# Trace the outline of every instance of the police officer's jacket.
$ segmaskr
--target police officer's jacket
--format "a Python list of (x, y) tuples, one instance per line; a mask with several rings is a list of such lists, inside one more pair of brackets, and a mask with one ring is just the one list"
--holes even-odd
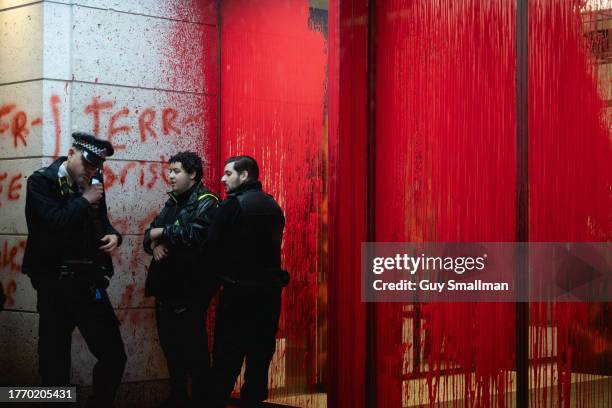
[(95, 208), (77, 191), (70, 189), (66, 178), (58, 176), (59, 167), (67, 158), (61, 156), (49, 166), (39, 169), (28, 178), (25, 211), (28, 230), (28, 237), (21, 270), (32, 277), (55, 278), (59, 275), (59, 267), (66, 259), (79, 259), (93, 261), (97, 267), (101, 267), (106, 275), (111, 276), (113, 272), (112, 260), (110, 256), (98, 249), (102, 244), (99, 240), (103, 235), (116, 234), (119, 238), (119, 246), (122, 240), (121, 236), (108, 220), (106, 203), (103, 197)]
[(216, 280), (212, 271), (212, 264), (208, 257), (204, 245), (212, 219), (213, 212), (218, 204), (218, 199), (200, 183), (196, 183), (192, 188), (177, 196), (173, 192), (168, 193), (169, 197), (160, 213), (145, 232), (143, 245), (146, 252), (152, 254), (150, 233), (151, 229), (160, 227), (165, 229), (160, 240), (168, 250), (168, 256), (159, 262), (152, 259), (145, 284), (145, 295), (168, 300), (190, 300), (207, 302), (216, 290)]
[(278, 286), (278, 280), (281, 264), (281, 248), (285, 219), (281, 208), (272, 196), (262, 191), (262, 186), (259, 181), (243, 183), (221, 203), (210, 231), (210, 244), (220, 255), (219, 276), (226, 287), (233, 285), (237, 287)]

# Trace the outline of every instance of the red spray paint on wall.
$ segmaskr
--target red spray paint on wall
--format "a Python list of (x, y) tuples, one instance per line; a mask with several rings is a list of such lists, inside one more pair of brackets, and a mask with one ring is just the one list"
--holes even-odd
[(168, 82), (173, 88), (182, 89), (186, 87), (203, 93), (202, 103), (192, 115), (176, 116), (185, 100), (180, 93), (168, 95), (172, 102), (170, 108), (158, 113), (162, 120), (163, 125), (159, 131), (164, 135), (181, 135), (181, 128), (194, 123), (202, 123), (202, 131), (197, 142), (189, 147), (201, 155), (205, 162), (203, 182), (217, 192), (219, 180), (217, 145), (218, 140), (217, 121), (217, 106), (218, 62), (217, 21), (218, 13), (216, 0), (188, 0), (184, 2), (174, 2), (170, 6), (177, 15), (182, 15), (188, 9), (187, 21), (196, 21), (201, 24), (178, 23), (174, 25), (168, 37), (168, 61), (171, 67), (168, 73)]
[(0, 208), (4, 200), (11, 201), (18, 201), (21, 196), (21, 192), (23, 189), (23, 175), (20, 173), (14, 173), (0, 172)]
[[(386, 241), (513, 241), (517, 224), (528, 220), (515, 219), (515, 2), (446, 1), (436, 2), (411, 2), (400, 0), (377, 3), (376, 106), (376, 240)], [(610, 143), (609, 131), (602, 127), (603, 104), (597, 91), (596, 78), (583, 36), (579, 1), (530, 1), (529, 141), (530, 241), (610, 241), (612, 230)], [(373, 357), (376, 401), (379, 406), (396, 407), (408, 402), (424, 405), (459, 399), (468, 406), (512, 405), (514, 354), (514, 306), (502, 304), (431, 304), (423, 305), (377, 305)], [(607, 365), (588, 362), (596, 355), (584, 346), (589, 341), (600, 346), (605, 340), (594, 333), (611, 331), (602, 305), (535, 305), (531, 305), (531, 376), (540, 387), (532, 401), (534, 407), (553, 403), (569, 407), (571, 397), (580, 406), (605, 406), (611, 395), (602, 382), (579, 382), (571, 396), (570, 380)], [(579, 346), (576, 340), (587, 328), (590, 332)], [(545, 357), (553, 356), (552, 369)]]
[[(599, 63), (607, 63), (603, 59), (609, 43), (593, 44), (594, 34), (607, 34), (610, 20), (604, 13), (583, 14), (585, 2), (576, 0), (536, 0), (529, 3), (529, 104), (530, 241), (584, 242), (612, 241), (612, 140), (610, 135), (609, 108), (603, 99), (610, 99), (609, 88), (612, 78)], [(612, 375), (612, 332), (611, 303), (561, 304), (536, 304), (531, 306), (531, 324), (533, 329), (529, 343), (538, 345), (536, 356), (547, 356), (554, 347), (554, 373), (543, 363), (534, 363), (532, 375), (539, 383), (552, 386), (559, 399), (559, 406), (603, 407), (612, 404), (612, 390), (609, 383), (594, 381), (592, 375)], [(536, 391), (535, 399), (542, 405), (553, 398), (553, 393), (544, 387)], [(603, 45), (602, 54), (591, 54)]]
[(361, 0), (345, 1), (329, 1), (329, 159), (328, 174), (329, 210), (329, 260), (328, 291), (329, 305), (328, 322), (329, 330), (327, 355), (329, 368), (328, 383), (328, 407), (349, 408), (365, 407), (366, 391), (366, 306), (361, 301), (360, 281), (356, 277), (360, 261), (358, 256), (362, 242), (366, 241), (367, 191), (367, 138), (367, 48), (367, 1)]
[(61, 132), (61, 127), (59, 106), (60, 100), (59, 96), (55, 95), (51, 95), (50, 104), (54, 121), (55, 137), (55, 144), (53, 158), (56, 159), (59, 155), (60, 142)]
[[(16, 109), (16, 104), (12, 103), (0, 105), (0, 136), (8, 132), (12, 138), (12, 147), (15, 149), (21, 148), (27, 146), (27, 139), (32, 128), (42, 124), (42, 118), (34, 118), (28, 125), (28, 115), (22, 110)], [(8, 119), (5, 122), (2, 118), (2, 116)]]
[[(376, 91), (375, 238), (380, 242), (513, 241), (515, 233), (514, 204), (515, 83), (514, 2), (446, 1), (437, 2), (396, 0), (377, 3)], [(380, 407), (400, 407), (403, 401), (419, 404), (428, 404), (462, 398), (468, 406), (487, 406), (504, 394), (510, 383), (509, 371), (513, 362), (513, 304), (427, 304), (419, 305), (377, 304), (375, 317), (374, 364), (375, 398)]]
[[(285, 337), (292, 352), (285, 355), (287, 368), (284, 373), (272, 372), (273, 389), (284, 378), (289, 389), (304, 388), (314, 385), (316, 377), (313, 367), (316, 356), (316, 330), (319, 222), (323, 182), (323, 141), (326, 69), (326, 46), (323, 34), (309, 27), (309, 9), (307, 1), (283, 2), (266, 1), (225, 1), (221, 3), (222, 36), (221, 85), (221, 160), (236, 154), (252, 155), (258, 161), (264, 189), (276, 198), (286, 214), (286, 225), (283, 247), (283, 264), (290, 272), (293, 282), (285, 289), (280, 337)], [(298, 379), (296, 373), (307, 378)]]

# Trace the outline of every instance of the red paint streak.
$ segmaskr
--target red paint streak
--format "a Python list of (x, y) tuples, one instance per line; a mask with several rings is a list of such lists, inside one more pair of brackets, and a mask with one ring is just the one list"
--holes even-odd
[(112, 115), (110, 121), (108, 132), (108, 140), (113, 146), (115, 150), (125, 150), (126, 146), (123, 144), (113, 144), (113, 137), (120, 133), (129, 133), (132, 128), (128, 125), (117, 126), (116, 122), (120, 117), (129, 115), (129, 108), (125, 107)]
[(19, 191), (21, 190), (22, 186), (23, 185), (19, 182), (22, 178), (23, 177), (21, 173), (18, 174), (13, 176), (9, 184), (9, 190), (8, 188), (7, 198), (11, 201), (15, 201), (19, 199), (20, 197)]
[(59, 106), (60, 100), (59, 96), (53, 94), (50, 99), (50, 104), (54, 123), (55, 133), (55, 145), (53, 157), (55, 159), (59, 158), (59, 153), (61, 133), (61, 127)]
[(11, 280), (8, 284), (5, 289), (5, 293), (6, 299), (5, 307), (11, 307), (15, 305), (15, 295), (17, 287), (15, 280)]
[(166, 159), (164, 155), (161, 155), (160, 158), (161, 164), (161, 168), (160, 173), (163, 181), (168, 187), (170, 184), (168, 177), (168, 174), (169, 164)]
[(27, 146), (26, 139), (29, 133), (29, 129), (27, 127), (27, 115), (22, 111), (18, 111), (13, 117), (11, 124), (11, 131), (13, 138), (13, 143), (15, 148), (17, 148), (19, 139), (22, 142), (23, 146)]
[(135, 284), (128, 284), (126, 287), (124, 292), (119, 303), (120, 306), (125, 308), (133, 306), (133, 297), (135, 290)]
[[(0, 195), (3, 191), (3, 184), (1, 182), (3, 182), (6, 178), (7, 180), (8, 174), (6, 172), (1, 174), (0, 173)], [(2, 206), (2, 202), (0, 200), (0, 207)]]
[(134, 162), (130, 162), (125, 165), (121, 171), (119, 180), (122, 185), (124, 185), (129, 172), (131, 169), (137, 167), (137, 164)]
[[(309, 1), (293, 1), (279, 6), (275, 0), (230, 0), (221, 2), (221, 19), (223, 23), (221, 33), (222, 55), (221, 96), (221, 161), (231, 155), (246, 154), (258, 159), (264, 189), (275, 197), (285, 212), (286, 224), (283, 246), (283, 264), (292, 274), (292, 282), (284, 291), (284, 304), (280, 336), (286, 338), (291, 352), (286, 355), (287, 372), (295, 373), (304, 379), (300, 387), (314, 388), (316, 381), (316, 337), (318, 278), (321, 266), (319, 243), (323, 196), (324, 140), (326, 66), (327, 60), (325, 39), (322, 33), (309, 28)], [(272, 383), (280, 381), (279, 375), (272, 375)], [(183, 122), (200, 119), (192, 116)]]
[(158, 213), (158, 210), (151, 210), (145, 217), (138, 222), (138, 230), (140, 234), (144, 234), (145, 231), (156, 217)]
[[(0, 119), (10, 113), (16, 106), (15, 104), (8, 104), (0, 106)], [(1, 121), (0, 122), (0, 134), (5, 132), (5, 131), (9, 129), (10, 125), (11, 124)]]
[(31, 125), (32, 127), (42, 125), (42, 118), (37, 118), (33, 120), (32, 119)]
[(108, 189), (112, 187), (116, 183), (117, 179), (116, 175), (115, 174), (108, 165), (104, 165), (104, 181), (105, 189)]
[(139, 182), (140, 186), (144, 186), (144, 170), (142, 167), (140, 170)]
[[(135, 276), (138, 272), (138, 265), (145, 255), (144, 251), (141, 245), (138, 245), (132, 253), (129, 264), (129, 267), (132, 273), (132, 276)], [(137, 226), (137, 230), (140, 234), (144, 234), (144, 232), (155, 218), (158, 214), (158, 210), (151, 210), (147, 215), (138, 222)]]
[[(511, 0), (488, 2), (461, 0), (444, 5), (426, 0), (393, 0), (376, 4), (376, 142), (373, 186), (375, 242), (415, 242), (512, 241), (515, 237), (515, 94), (515, 2)], [(504, 387), (511, 379), (509, 374), (514, 362), (514, 304), (376, 304), (372, 324), (374, 328), (373, 375), (377, 405), (384, 407), (401, 406), (404, 398), (420, 394), (422, 406), (439, 406), (450, 400), (462, 399), (461, 406), (491, 407), (492, 392), (505, 400)], [(445, 367), (456, 367), (465, 381), (456, 387), (440, 385)], [(425, 380), (403, 383), (403, 379), (413, 380), (418, 372), (409, 368), (417, 362), (408, 349), (422, 355), (419, 369)], [(422, 331), (419, 341), (405, 335), (405, 328), (416, 330), (417, 309)]]
[(162, 130), (164, 135), (168, 135), (172, 132), (176, 133), (177, 135), (181, 135), (181, 130), (174, 125), (175, 121), (177, 117), (177, 112), (174, 108), (163, 108), (162, 115)]
[[(534, 0), (529, 2), (529, 181), (530, 218), (529, 231), (531, 241), (574, 242), (601, 242), (612, 241), (612, 180), (610, 122), (603, 114), (610, 110), (601, 95), (609, 95), (610, 76), (605, 65), (597, 65), (591, 50), (597, 50), (597, 46), (586, 40), (585, 31), (596, 32), (610, 22), (609, 16), (599, 20), (599, 14), (586, 16), (580, 14), (581, 2), (575, 0), (559, 1)], [(588, 382), (590, 374), (611, 375), (612, 321), (610, 314), (612, 303), (533, 304), (530, 309), (530, 326), (542, 345), (535, 349), (535, 356), (546, 356), (552, 349), (558, 352), (553, 356), (559, 380), (545, 364), (535, 364), (531, 376), (550, 386), (551, 390), (539, 388), (535, 390), (534, 400), (553, 402), (553, 389), (559, 393), (558, 406), (571, 407), (609, 406), (612, 399), (612, 390), (609, 386), (598, 389)], [(556, 337), (547, 337), (550, 324), (556, 329)]]
[(139, 127), (141, 142), (146, 142), (147, 134), (151, 135), (155, 140), (157, 137), (155, 130), (151, 126), (155, 120), (156, 114), (155, 110), (151, 108), (147, 108), (140, 114), (139, 119)]
[(149, 171), (152, 176), (151, 180), (147, 183), (147, 189), (151, 190), (152, 188), (155, 184), (158, 178), (158, 172), (157, 174), (158, 165), (154, 163), (149, 164)]
[(93, 97), (91, 103), (84, 108), (84, 114), (91, 114), (93, 119), (93, 134), (97, 136), (100, 131), (100, 113), (104, 110), (111, 109), (114, 105), (114, 101), (100, 101), (100, 97)]
[(13, 245), (9, 245), (8, 241), (5, 240), (0, 248), (0, 268), (8, 268), (12, 272), (19, 272), (21, 269), (21, 264), (17, 261), (18, 255), (22, 256), (25, 249), (25, 241), (21, 240), (17, 244)]
[[(360, 267), (359, 255), (362, 242), (367, 241), (366, 232), (367, 206), (366, 181), (367, 145), (366, 141), (367, 119), (367, 43), (368, 39), (367, 22), (355, 23), (357, 17), (368, 15), (368, 1), (362, 0), (349, 1), (329, 0), (329, 92), (329, 165), (328, 169), (329, 215), (329, 271), (334, 271), (328, 274), (328, 368), (328, 406), (340, 408), (365, 408), (366, 378), (366, 314), (365, 306), (360, 297), (360, 283), (355, 278), (355, 273)], [(349, 174), (357, 183), (347, 182), (343, 174)]]
[(123, 235), (127, 234), (128, 229), (129, 221), (128, 219), (113, 219), (111, 214), (109, 214), (109, 221), (110, 219), (112, 225)]

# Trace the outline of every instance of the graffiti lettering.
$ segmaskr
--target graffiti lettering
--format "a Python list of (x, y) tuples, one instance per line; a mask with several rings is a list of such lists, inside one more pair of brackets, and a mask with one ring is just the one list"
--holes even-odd
[(170, 108), (165, 108), (162, 112), (162, 130), (164, 135), (169, 135), (171, 131), (179, 135), (181, 134), (181, 130), (175, 127), (174, 124), (177, 117), (177, 110)]
[(121, 170), (120, 175), (120, 182), (123, 186), (125, 184), (127, 176), (130, 170), (131, 169), (136, 167), (138, 165), (134, 162), (130, 162), (125, 165), (124, 166)]
[(143, 111), (139, 117), (139, 126), (141, 142), (145, 142), (147, 134), (148, 132), (153, 138), (157, 138), (156, 132), (152, 129), (151, 125), (152, 125), (155, 119), (156, 114), (154, 109), (148, 108)]
[[(42, 124), (42, 118), (36, 118), (30, 122), (28, 127), (28, 115), (22, 110), (16, 110), (16, 104), (6, 104), (4, 105), (0, 105), (0, 136), (10, 130), (10, 134), (12, 137), (13, 147), (17, 148), (21, 146), (27, 146), (27, 138), (32, 127), (39, 126)], [(11, 117), (11, 112), (14, 112)], [(6, 120), (3, 119), (4, 116)]]
[(4, 105), (0, 106), (0, 134), (6, 131), (10, 127), (9, 123), (4, 122), (2, 121), (2, 117), (7, 115), (17, 106), (14, 104), (6, 104), (8, 105)]
[(132, 127), (128, 125), (118, 126), (115, 124), (120, 117), (129, 115), (129, 109), (124, 107), (124, 108), (117, 112), (113, 114), (110, 120), (108, 134), (108, 140), (113, 146), (115, 150), (123, 150), (127, 147), (123, 144), (117, 144), (113, 143), (113, 137), (117, 134), (124, 132), (128, 133), (131, 131)]
[(100, 113), (104, 110), (111, 109), (114, 105), (114, 101), (106, 101), (100, 102), (100, 97), (93, 97), (92, 102), (86, 106), (84, 110), (85, 114), (91, 114), (93, 117), (93, 134), (99, 137), (100, 125)]
[(18, 139), (22, 142), (24, 146), (27, 146), (26, 138), (29, 134), (29, 130), (27, 127), (27, 115), (22, 111), (18, 111), (13, 117), (11, 124), (11, 132), (13, 136), (13, 141), (15, 149), (18, 145)]
[(0, 269), (6, 269), (12, 272), (20, 272), (21, 268), (21, 265), (18, 261), (18, 255), (23, 254), (26, 244), (26, 240), (21, 240), (15, 244), (11, 244), (10, 245), (8, 241), (4, 241), (0, 246)]
[(2, 201), (1, 199), (4, 194), (6, 185), (6, 199), (10, 201), (16, 201), (21, 197), (20, 192), (23, 187), (21, 181), (23, 177), (22, 173), (14, 174), (10, 178), (8, 172), (2, 172), (0, 175), (0, 208), (2, 205)]
[(17, 287), (15, 282), (16, 281), (12, 280), (5, 286), (4, 292), (6, 297), (6, 301), (4, 306), (7, 308), (14, 306), (15, 302), (15, 295)]
[[(182, 128), (202, 121), (203, 117), (200, 115), (185, 115), (181, 120), (179, 112), (174, 107), (164, 107), (159, 111), (152, 107), (147, 107), (140, 112), (136, 109), (133, 113), (138, 114), (137, 119), (137, 126), (141, 144), (151, 140), (156, 140), (158, 137), (158, 131), (165, 136), (173, 135), (178, 136), (182, 134)], [(94, 134), (99, 135), (103, 126), (102, 111), (110, 111), (107, 113), (112, 113), (107, 124), (107, 139), (112, 143), (115, 150), (126, 150), (126, 144), (118, 143), (115, 139), (116, 136), (130, 134), (136, 125), (130, 123), (130, 114), (132, 111), (128, 107), (124, 107), (116, 112), (111, 109), (116, 105), (114, 101), (100, 99), (100, 97), (93, 97), (91, 102), (85, 107), (84, 112), (92, 117), (92, 128)], [(161, 117), (161, 125), (159, 122), (158, 117)], [(161, 112), (160, 116), (157, 112)]]
[(118, 183), (122, 186), (126, 184), (130, 174), (137, 174), (137, 181), (138, 185), (152, 191), (160, 179), (163, 184), (163, 189), (170, 185), (169, 181), (167, 177), (168, 165), (164, 156), (160, 157), (161, 162), (149, 163), (143, 161), (133, 162), (128, 162), (123, 165), (115, 172), (108, 164), (104, 168), (104, 173), (105, 189), (113, 188)]
[[(104, 133), (108, 140), (112, 143), (115, 150), (125, 150), (127, 145), (116, 140), (120, 137), (130, 136), (132, 131), (137, 127), (140, 142), (144, 143), (158, 139), (158, 133), (167, 136), (180, 136), (186, 127), (200, 122), (205, 119), (200, 115), (181, 115), (177, 108), (165, 106), (161, 108), (147, 107), (140, 112), (126, 107), (114, 111), (115, 101), (111, 100), (105, 100), (95, 95), (82, 111), (91, 118), (91, 130), (94, 135), (99, 136)], [(28, 146), (28, 141), (32, 128), (43, 125), (42, 117), (29, 118), (25, 110), (20, 109), (15, 103), (0, 104), (0, 137), (5, 134), (11, 137), (12, 147), (16, 149)], [(61, 98), (54, 93), (49, 99), (49, 103), (54, 129), (55, 143), (53, 151), (53, 157), (58, 158), (62, 131), (61, 114)], [(132, 110), (137, 116), (130, 117)], [(137, 120), (137, 124), (132, 121)]]
[(19, 182), (22, 178), (23, 177), (21, 173), (18, 174), (13, 176), (9, 184), (9, 190), (8, 188), (7, 198), (12, 201), (18, 200), (20, 197), (19, 191), (21, 190), (22, 186), (23, 185)]
[[(150, 139), (157, 139), (157, 133), (154, 126), (157, 116), (157, 112), (154, 108), (148, 107), (141, 112), (138, 117), (138, 128), (141, 142), (143, 143)], [(132, 129), (132, 125), (124, 124), (118, 127), (117, 122), (120, 118), (127, 118), (130, 112), (129, 108), (125, 107), (120, 110), (113, 113), (108, 124), (108, 129), (107, 138), (113, 145), (116, 150), (123, 150), (127, 147), (123, 144), (112, 143), (114, 136), (120, 133), (129, 133)], [(91, 103), (85, 107), (84, 112), (92, 115), (93, 122), (92, 126), (94, 135), (99, 135), (101, 126), (101, 112), (114, 108), (115, 101), (104, 101), (97, 97), (93, 97)], [(165, 136), (172, 134), (181, 135), (181, 130), (176, 124), (178, 117), (178, 113), (176, 109), (169, 107), (162, 108), (162, 119), (161, 124), (162, 132)], [(196, 122), (198, 117), (193, 115), (185, 118), (182, 123), (185, 126)]]

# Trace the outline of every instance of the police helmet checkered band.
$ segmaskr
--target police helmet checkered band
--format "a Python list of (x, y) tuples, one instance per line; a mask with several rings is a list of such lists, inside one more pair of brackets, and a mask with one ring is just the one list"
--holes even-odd
[(78, 146), (84, 149), (86, 153), (92, 153), (102, 159), (106, 159), (107, 155), (107, 151), (105, 147), (96, 146), (90, 143), (84, 142), (80, 140), (75, 140), (74, 145)]
[(72, 136), (74, 140), (73, 145), (81, 150), (84, 159), (88, 162), (96, 166), (100, 166), (104, 162), (106, 158), (112, 156), (114, 152), (114, 150), (110, 142), (96, 138), (92, 135), (82, 132), (73, 132)]

